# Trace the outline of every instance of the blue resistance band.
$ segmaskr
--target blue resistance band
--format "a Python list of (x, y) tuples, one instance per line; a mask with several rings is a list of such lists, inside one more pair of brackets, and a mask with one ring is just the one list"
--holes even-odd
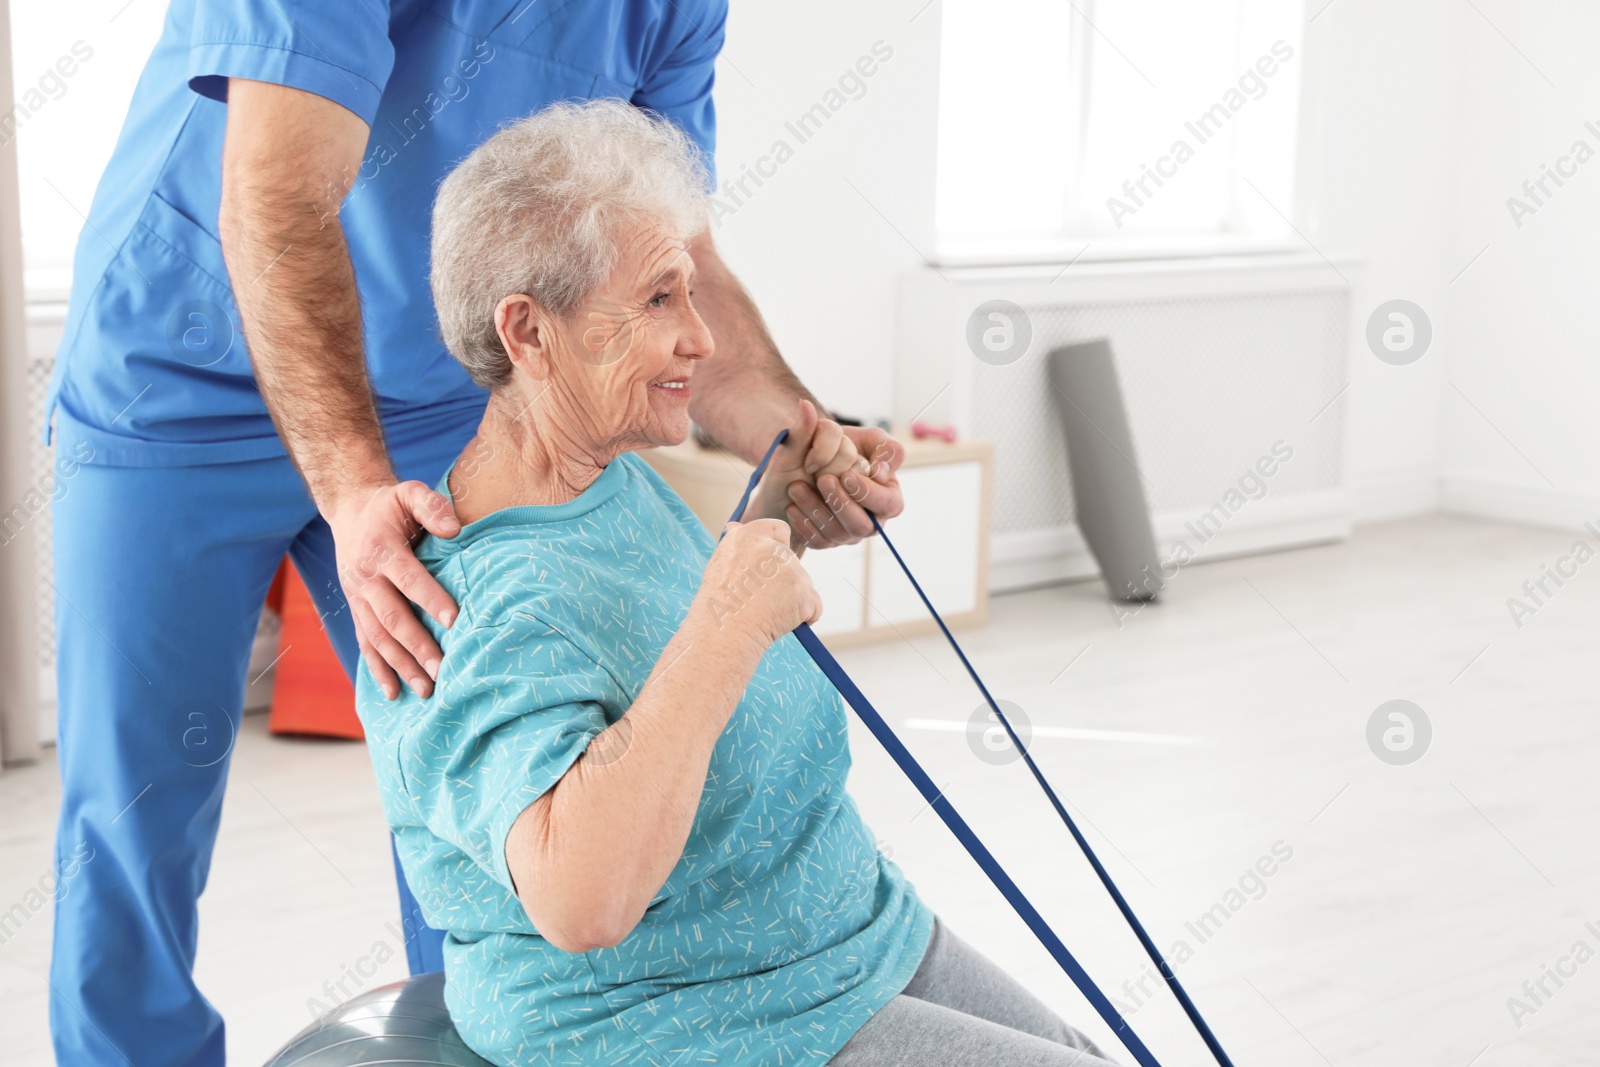
[[(807, 624), (802, 624), (792, 631), (801, 644), (937, 814), (1142, 1067), (1160, 1067), (1159, 1063), (995, 858)], [(1221, 1067), (1233, 1067), (1230, 1059), (1060, 800), (887, 535), (875, 515), (870, 514), (874, 529), (907, 577), (1051, 803), (1187, 1015)], [(753, 472), (730, 521), (738, 521), (775, 453), (790, 431), (781, 430)]]

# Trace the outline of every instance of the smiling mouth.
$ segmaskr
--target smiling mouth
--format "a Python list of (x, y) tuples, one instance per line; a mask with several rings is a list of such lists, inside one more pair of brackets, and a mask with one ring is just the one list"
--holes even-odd
[(686, 378), (652, 383), (651, 387), (674, 397), (686, 399), (690, 396), (690, 381)]

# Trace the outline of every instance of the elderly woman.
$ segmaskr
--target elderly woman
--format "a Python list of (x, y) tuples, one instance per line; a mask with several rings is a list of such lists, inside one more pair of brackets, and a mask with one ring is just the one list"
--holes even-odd
[(387, 702), (363, 667), (358, 693), (387, 817), (426, 920), (446, 930), (447, 1004), (465, 1042), (498, 1065), (1094, 1065), (1093, 1046), (940, 924), (893, 863), (881, 855), (844, 784), (850, 760), (842, 701), (789, 632), (822, 610), (786, 520), (788, 482), (807, 471), (863, 469), (846, 436), (802, 401), (791, 437), (743, 516), (718, 543), (635, 451), (684, 441), (695, 365), (713, 356), (713, 340), (692, 301), (695, 267), (686, 248), (705, 223), (704, 172), (683, 134), (619, 101), (555, 106), (490, 138), (444, 182), (435, 205), (432, 286), (446, 345), (490, 395), (479, 433), (439, 484), (465, 525), (454, 539), (424, 538), (417, 555), (459, 603), (460, 615), (448, 631), (424, 617), (445, 654), (434, 695)]

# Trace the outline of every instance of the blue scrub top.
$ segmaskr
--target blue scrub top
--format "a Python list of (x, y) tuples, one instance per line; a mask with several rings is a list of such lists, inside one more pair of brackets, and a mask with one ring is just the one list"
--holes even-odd
[(385, 425), (454, 424), (486, 401), (440, 342), (428, 281), (429, 229), (434, 190), (453, 165), (501, 126), (559, 99), (620, 97), (674, 120), (700, 145), (709, 168), (714, 151), (713, 64), (723, 42), (727, 0), (209, 0), (173, 0), (76, 248), (70, 311), (46, 403), (44, 440), (54, 413), (58, 445), (87, 440), (99, 462), (123, 465), (187, 465), (281, 456), (284, 452), (254, 380), (217, 234), (228, 77), (290, 85), (331, 99), (363, 118), (372, 130), (355, 182), (340, 214), (358, 281), (370, 378)]

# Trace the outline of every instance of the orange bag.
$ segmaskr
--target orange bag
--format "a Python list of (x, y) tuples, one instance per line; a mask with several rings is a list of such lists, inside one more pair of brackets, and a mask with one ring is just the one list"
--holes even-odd
[(275, 666), (274, 687), (269, 716), (269, 731), (274, 734), (299, 734), (363, 740), (364, 733), (354, 708), (354, 689), (329, 640), (312, 597), (288, 558), (281, 563), (266, 602), (278, 612), (281, 622), (279, 657)]

